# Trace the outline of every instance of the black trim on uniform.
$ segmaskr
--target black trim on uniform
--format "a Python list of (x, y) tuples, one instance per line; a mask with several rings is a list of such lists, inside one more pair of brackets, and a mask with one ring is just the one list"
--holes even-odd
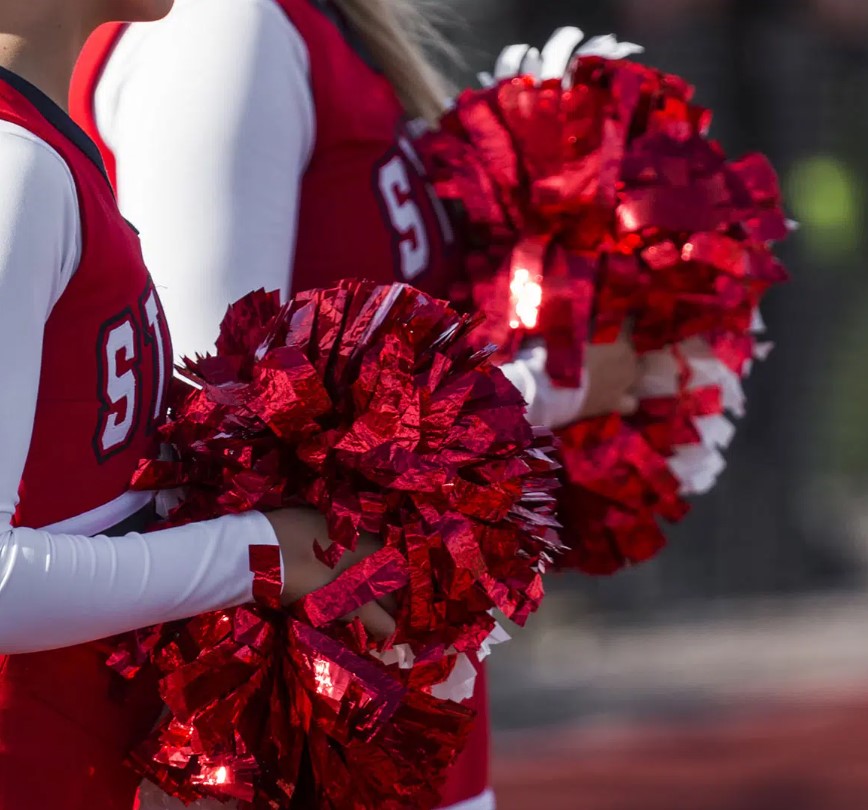
[(109, 183), (106, 170), (98, 148), (88, 135), (73, 120), (65, 111), (40, 89), (14, 72), (0, 66), (0, 79), (26, 98), (50, 124), (84, 153), (97, 167)]
[(378, 66), (363, 39), (348, 21), (342, 11), (329, 0), (311, 0), (312, 4), (330, 20), (340, 32), (346, 41), (361, 59), (373, 70), (378, 73), (382, 73), (382, 69)]

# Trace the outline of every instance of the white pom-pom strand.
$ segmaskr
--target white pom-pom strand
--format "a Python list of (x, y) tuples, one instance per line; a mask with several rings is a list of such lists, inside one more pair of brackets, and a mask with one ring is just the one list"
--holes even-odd
[[(688, 373), (687, 389), (717, 388), (720, 392), (723, 411), (740, 418), (746, 411), (746, 399), (742, 385), (742, 378), (718, 358), (707, 341), (699, 336), (685, 341), (677, 346), (677, 356), (673, 348), (648, 353), (642, 357), (642, 373), (635, 387), (636, 396), (641, 400), (645, 399), (677, 396), (679, 392), (679, 376), (684, 370), (677, 357), (687, 363)], [(682, 495), (701, 495), (711, 490), (727, 465), (721, 451), (729, 446), (735, 436), (735, 426), (724, 413), (694, 417), (693, 423), (700, 438), (700, 443), (676, 447), (668, 462), (670, 470), (680, 482)], [(755, 344), (753, 356), (757, 360), (765, 360), (772, 348), (772, 343), (764, 342)], [(765, 323), (757, 309), (753, 316), (751, 331), (755, 334), (765, 332)], [(745, 363), (744, 376), (750, 373), (752, 362)]]

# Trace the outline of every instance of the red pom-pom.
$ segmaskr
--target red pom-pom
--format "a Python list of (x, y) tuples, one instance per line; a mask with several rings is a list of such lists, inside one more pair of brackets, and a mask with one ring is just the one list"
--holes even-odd
[[(176, 460), (144, 462), (135, 485), (149, 489), (185, 486), (185, 499), (169, 514), (169, 526), (248, 510), (310, 505), (326, 516), (332, 546), (316, 548), (321, 559), (333, 565), (364, 531), (380, 536), (384, 548), (295, 604), (289, 614), (278, 609), (280, 567), (273, 549), (254, 549), (255, 593), (261, 605), (226, 611), (143, 633), (119, 649), (111, 663), (131, 675), (147, 659), (160, 669), (162, 694), (172, 713), (139, 756), (140, 767), (173, 794), (186, 799), (199, 795), (233, 796), (255, 807), (386, 808), (434, 806), (437, 787), (467, 732), (467, 711), (425, 693), (448, 676), (457, 654), (479, 652), (494, 626), (493, 608), (522, 624), (542, 599), (541, 575), (559, 546), (554, 513), (558, 466), (547, 457), (552, 435), (530, 429), (519, 394), (468, 336), (476, 321), (407, 286), (347, 282), (338, 288), (304, 293), (282, 308), (275, 294), (252, 293), (228, 309), (214, 355), (187, 361), (183, 374), (191, 381), (173, 391), (173, 415), (161, 435), (175, 449)], [(344, 626), (339, 620), (369, 600), (392, 594), (397, 597), (396, 634), (384, 644), (376, 645), (358, 624)], [(410, 673), (387, 666), (375, 657), (398, 645), (420, 665)]]
[(258, 606), (210, 614), (159, 631), (160, 640), (150, 652), (162, 676), (161, 693), (170, 713), (131, 757), (133, 765), (166, 793), (189, 803), (203, 797), (237, 800), (239, 807), (345, 809), (435, 807), (443, 777), (468, 734), (472, 713), (454, 702), (438, 700), (420, 689), (405, 687), (380, 663), (300, 621)]
[(529, 337), (547, 345), (547, 372), (561, 386), (579, 385), (585, 343), (614, 341), (625, 329), (653, 369), (639, 383), (640, 410), (635, 417), (603, 419), (564, 431), (563, 539), (572, 549), (559, 563), (596, 574), (650, 557), (664, 542), (656, 518), (677, 519), (688, 509), (682, 496), (706, 490), (722, 464), (718, 450), (730, 437), (723, 411), (741, 412), (740, 380), (760, 352), (752, 330), (762, 295), (787, 275), (771, 254), (770, 243), (787, 235), (776, 176), (761, 154), (733, 161), (707, 135), (710, 113), (692, 102), (692, 88), (681, 79), (629, 61), (587, 56), (575, 59), (567, 78), (540, 82), (525, 75), (460, 95), (438, 130), (425, 135), (417, 146), (440, 197), (460, 209), (467, 257), (466, 280), (453, 291), (456, 304), (482, 310), (488, 318), (480, 336), (499, 346), (501, 360), (509, 360)]

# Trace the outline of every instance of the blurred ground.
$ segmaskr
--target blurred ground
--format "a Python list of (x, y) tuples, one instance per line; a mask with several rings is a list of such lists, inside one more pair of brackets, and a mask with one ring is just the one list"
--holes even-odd
[(862, 597), (839, 596), (719, 606), (684, 621), (590, 627), (568, 623), (571, 598), (558, 594), (542, 617), (543, 632), (523, 634), (497, 652), (491, 672), (492, 705), (496, 729), (494, 775), (500, 810), (780, 810), (857, 810), (868, 807), (868, 652), (864, 623), (868, 602)]
[(501, 737), (494, 767), (499, 810), (733, 810), (857, 810), (868, 807), (868, 769), (864, 763), (868, 745), (868, 687), (861, 695), (829, 702), (818, 699), (745, 712), (744, 716), (706, 717), (699, 723), (680, 722), (639, 726), (610, 726)]

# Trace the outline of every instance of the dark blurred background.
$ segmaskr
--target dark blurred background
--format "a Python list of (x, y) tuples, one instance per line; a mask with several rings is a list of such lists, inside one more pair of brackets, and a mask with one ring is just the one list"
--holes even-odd
[(503, 810), (751, 809), (828, 810), (868, 807), (868, 293), (865, 195), (868, 190), (868, 0), (450, 0), (450, 33), (467, 62), (455, 78), (466, 86), (478, 71), (491, 69), (500, 47), (517, 41), (541, 47), (556, 26), (577, 25), (589, 35), (610, 33), (645, 46), (647, 63), (680, 74), (696, 85), (698, 100), (715, 111), (714, 134), (731, 154), (761, 149), (779, 170), (790, 214), (802, 227), (781, 250), (794, 282), (773, 294), (764, 313), (777, 349), (748, 382), (749, 412), (729, 453), (729, 468), (714, 493), (696, 501), (691, 517), (669, 533), (671, 544), (657, 561), (609, 579), (565, 578), (549, 582), (550, 597), (533, 633), (520, 634), (493, 658), (491, 682), (496, 730), (496, 776)]

